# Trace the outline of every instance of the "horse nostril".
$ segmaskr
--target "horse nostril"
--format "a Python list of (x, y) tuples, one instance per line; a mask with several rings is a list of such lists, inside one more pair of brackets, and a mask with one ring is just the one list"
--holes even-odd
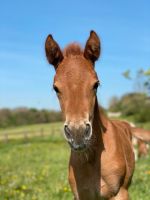
[(88, 122), (86, 125), (86, 128), (84, 133), (85, 139), (88, 139), (86, 140), (90, 139), (91, 133), (91, 126)]
[(68, 129), (68, 125), (65, 125), (64, 128), (64, 132), (67, 140), (72, 140), (71, 132), (69, 128)]

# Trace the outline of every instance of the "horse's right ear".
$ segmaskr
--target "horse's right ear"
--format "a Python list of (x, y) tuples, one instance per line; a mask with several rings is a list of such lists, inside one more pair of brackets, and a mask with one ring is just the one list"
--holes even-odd
[(46, 56), (50, 64), (52, 64), (55, 68), (56, 69), (61, 61), (63, 60), (63, 55), (59, 46), (55, 40), (53, 39), (52, 35), (48, 35), (46, 40), (45, 43), (45, 48)]

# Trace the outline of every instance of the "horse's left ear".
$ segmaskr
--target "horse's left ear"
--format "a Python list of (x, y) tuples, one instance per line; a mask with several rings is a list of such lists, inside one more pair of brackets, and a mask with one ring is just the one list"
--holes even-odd
[(89, 60), (94, 64), (95, 61), (99, 58), (100, 54), (100, 40), (97, 34), (93, 31), (92, 32), (91, 30), (90, 35), (86, 43), (85, 50), (84, 49), (84, 54), (85, 58)]

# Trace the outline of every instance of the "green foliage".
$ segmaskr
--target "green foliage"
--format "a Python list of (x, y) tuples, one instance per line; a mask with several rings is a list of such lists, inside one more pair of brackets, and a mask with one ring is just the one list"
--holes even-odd
[(150, 121), (150, 99), (146, 94), (136, 93), (131, 93), (126, 95), (125, 95), (121, 97), (122, 98), (115, 101), (112, 101), (110, 105), (109, 110), (113, 112), (121, 112), (123, 116), (129, 117), (127, 116), (133, 116), (135, 121), (138, 122), (146, 122)]
[(121, 99), (121, 103), (120, 101), (121, 106), (122, 114), (126, 116), (133, 115), (141, 109), (141, 105), (142, 107), (145, 103), (146, 95), (144, 94), (132, 93), (130, 94), (124, 95)]
[(143, 73), (147, 76), (150, 76), (150, 69), (148, 69), (148, 70)]
[(131, 80), (130, 71), (131, 70), (128, 70), (122, 73), (122, 75), (127, 79)]
[(40, 110), (38, 110), (33, 108), (29, 109), (25, 108), (19, 108), (17, 109), (12, 110), (8, 109), (0, 109), (0, 128), (16, 126), (29, 124), (44, 123), (60, 121), (62, 121), (62, 116), (60, 112), (45, 110), (46, 109)]
[(110, 101), (109, 104), (109, 111), (114, 112), (120, 112), (121, 110), (121, 103), (120, 99), (114, 96), (113, 96)]
[(138, 113), (136, 113), (134, 117), (135, 117), (135, 121), (140, 122), (149, 122), (150, 120), (150, 104), (146, 104), (148, 105), (144, 105), (143, 108), (140, 108)]
[[(12, 141), (7, 144), (0, 143), (0, 185), (0, 200), (69, 200), (73, 198), (68, 182), (67, 178), (68, 164), (69, 159), (70, 149), (68, 145), (60, 132), (57, 132), (49, 137), (42, 138), (30, 139), (28, 143), (21, 140)], [(150, 194), (150, 167), (150, 156), (146, 158), (139, 160), (136, 165), (136, 169), (130, 189), (130, 196), (132, 200), (149, 200)], [(30, 126), (24, 127), (26, 130)], [(47, 125), (45, 125), (45, 129), (47, 129)], [(36, 130), (36, 125), (34, 127)], [(60, 124), (57, 125), (60, 127)]]

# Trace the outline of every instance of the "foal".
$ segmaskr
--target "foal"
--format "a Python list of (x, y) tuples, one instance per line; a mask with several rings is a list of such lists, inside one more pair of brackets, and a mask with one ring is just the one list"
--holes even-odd
[(132, 127), (133, 140), (134, 139), (136, 139), (137, 140), (138, 157), (139, 158), (143, 156), (147, 156), (149, 152), (150, 135), (150, 131), (148, 130), (144, 130), (146, 129), (136, 127)]
[(48, 35), (45, 44), (46, 55), (49, 63), (53, 65), (56, 71), (53, 87), (57, 94), (65, 120), (64, 129), (64, 135), (71, 148), (71, 153), (69, 165), (69, 182), (74, 195), (74, 200), (98, 200), (102, 199), (115, 200), (128, 200), (128, 188), (130, 184), (134, 169), (134, 156), (131, 141), (131, 130), (129, 125), (118, 121), (111, 121), (105, 117), (99, 109), (96, 92), (100, 82), (94, 68), (95, 61), (99, 58), (100, 52), (100, 42), (99, 38), (95, 32), (91, 31), (84, 50), (77, 44), (71, 44), (62, 51), (59, 46), (53, 38), (52, 35)]

